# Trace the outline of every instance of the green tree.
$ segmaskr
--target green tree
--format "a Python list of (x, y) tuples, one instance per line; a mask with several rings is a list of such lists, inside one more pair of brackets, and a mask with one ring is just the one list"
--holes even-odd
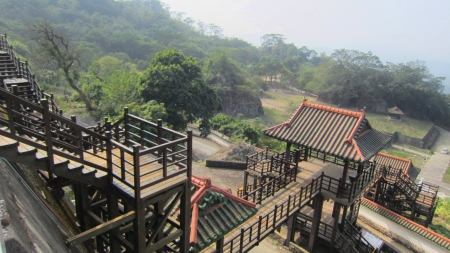
[(155, 100), (159, 103), (164, 103), (168, 116), (168, 123), (176, 130), (185, 130), (187, 123), (200, 119), (201, 134), (205, 136), (210, 133), (210, 128), (209, 121), (220, 108), (221, 103), (220, 99), (212, 88), (204, 82), (201, 70), (196, 60), (192, 57), (188, 57), (176, 50), (168, 50), (156, 54), (152, 60), (149, 67), (145, 72), (141, 79), (142, 91), (142, 96), (145, 101)]

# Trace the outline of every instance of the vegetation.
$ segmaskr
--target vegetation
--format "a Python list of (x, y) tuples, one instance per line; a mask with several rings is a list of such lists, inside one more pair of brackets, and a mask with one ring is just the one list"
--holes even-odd
[(181, 53), (175, 50), (168, 50), (161, 53), (157, 53), (151, 62), (150, 66), (144, 74), (141, 80), (142, 90), (142, 96), (145, 102), (153, 100), (163, 103), (168, 114), (168, 124), (175, 130), (184, 130), (188, 123), (200, 119), (200, 130), (202, 136), (207, 136), (210, 132), (210, 125), (209, 121), (220, 108), (220, 99), (216, 94), (214, 90), (203, 81), (201, 70), (196, 60), (192, 57), (187, 57)]
[(443, 176), (442, 181), (448, 183), (450, 183), (450, 166), (447, 166), (447, 168)]
[(432, 224), (429, 225), (429, 228), (438, 233), (448, 238), (450, 238), (450, 226), (448, 222), (450, 218), (450, 198), (445, 198), (447, 199), (438, 199), (438, 203), (433, 220)]
[[(216, 94), (223, 98), (230, 94), (244, 94), (248, 97), (275, 97), (279, 95), (268, 91), (272, 88), (292, 91), (292, 96), (285, 96), (285, 109), (268, 109), (258, 124), (242, 121), (257, 130), (287, 120), (303, 99), (303, 94), (293, 93), (294, 89), (301, 89), (317, 93), (321, 101), (345, 107), (374, 109), (379, 105), (400, 107), (409, 117), (405, 117), (405, 128), (415, 119), (424, 119), (450, 126), (450, 109), (447, 96), (442, 94), (442, 78), (433, 76), (421, 61), (398, 64), (384, 63), (370, 52), (341, 49), (330, 55), (320, 54), (303, 46), (286, 43), (286, 38), (280, 34), (267, 34), (261, 37), (261, 47), (256, 47), (241, 39), (224, 37), (221, 28), (213, 24), (207, 24), (174, 12), (158, 0), (57, 0), (36, 1), (22, 0), (4, 0), (1, 8), (9, 9), (0, 18), (3, 33), (7, 33), (17, 53), (24, 59), (28, 60), (40, 83), (48, 92), (60, 92), (67, 103), (79, 106), (79, 101), (95, 118), (119, 116), (126, 105), (144, 117), (161, 117), (167, 119), (168, 124), (177, 129), (183, 129), (183, 124), (192, 120), (200, 119), (204, 133), (208, 132), (209, 126), (208, 122), (219, 109)], [(166, 69), (164, 63), (156, 64), (155, 55), (174, 54), (173, 48), (186, 57), (193, 67), (193, 75), (180, 76), (176, 68)], [(402, 131), (405, 135), (420, 136), (427, 127), (425, 123), (423, 128)], [(378, 127), (376, 114), (370, 122), (382, 131), (393, 132), (393, 128), (386, 123), (386, 130)], [(242, 126), (234, 126), (236, 137), (243, 134)]]
[(372, 127), (382, 132), (389, 133), (399, 132), (403, 134), (402, 135), (419, 138), (423, 138), (424, 136), (433, 124), (432, 122), (428, 121), (420, 120), (416, 119), (406, 116), (402, 116), (401, 122), (397, 121), (390, 121), (386, 118), (386, 114), (372, 113), (366, 113), (367, 117)]

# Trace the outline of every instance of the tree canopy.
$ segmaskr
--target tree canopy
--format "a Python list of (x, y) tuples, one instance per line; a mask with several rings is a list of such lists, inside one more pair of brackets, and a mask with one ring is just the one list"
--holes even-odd
[(210, 130), (210, 125), (209, 121), (220, 108), (220, 99), (212, 88), (206, 84), (203, 78), (201, 70), (197, 62), (193, 57), (187, 56), (176, 50), (168, 50), (156, 54), (152, 60), (149, 67), (145, 72), (141, 80), (142, 89), (142, 96), (145, 101), (154, 100), (160, 103), (163, 103), (168, 114), (168, 124), (172, 126), (174, 130), (181, 130), (185, 129), (188, 123), (197, 120), (201, 121), (200, 127), (202, 135), (208, 135)]

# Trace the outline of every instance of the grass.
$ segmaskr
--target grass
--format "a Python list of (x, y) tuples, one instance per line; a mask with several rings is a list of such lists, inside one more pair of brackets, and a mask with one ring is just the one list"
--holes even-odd
[(406, 116), (402, 116), (402, 121), (400, 122), (387, 120), (385, 114), (366, 113), (368, 119), (372, 127), (382, 132), (390, 133), (399, 132), (403, 135), (412, 137), (421, 138), (425, 135), (428, 130), (433, 124), (432, 122), (428, 121), (423, 121), (411, 118)]
[(442, 180), (447, 183), (450, 183), (450, 166), (447, 166), (447, 168), (445, 174), (444, 173), (443, 178)]
[(433, 220), (432, 224), (429, 225), (429, 228), (438, 233), (448, 238), (450, 238), (450, 225), (448, 222), (450, 219), (450, 199), (446, 198), (448, 199), (438, 199), (438, 203)]
[(411, 159), (414, 166), (414, 167), (421, 168), (424, 162), (423, 158), (419, 155), (415, 154), (402, 150), (395, 148), (391, 148), (387, 149), (383, 149), (382, 151), (379, 152), (395, 156), (402, 158)]

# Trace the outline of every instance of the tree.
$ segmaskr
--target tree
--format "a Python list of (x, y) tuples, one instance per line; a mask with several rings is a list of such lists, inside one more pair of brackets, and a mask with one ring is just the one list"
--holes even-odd
[(206, 60), (205, 69), (206, 82), (209, 84), (233, 89), (235, 86), (242, 85), (246, 82), (243, 74), (240, 68), (223, 53), (219, 53), (213, 57)]
[(66, 80), (69, 84), (71, 88), (75, 90), (80, 96), (80, 97), (85, 104), (88, 111), (91, 111), (93, 108), (90, 101), (84, 92), (78, 87), (77, 82), (79, 80), (79, 76), (80, 54), (76, 49), (71, 48), (70, 43), (67, 37), (56, 31), (50, 22), (45, 20), (33, 24), (33, 29), (36, 34), (36, 38), (41, 50), (38, 50), (41, 54), (43, 60), (49, 63), (52, 62), (56, 65), (56, 67), (62, 71)]
[(174, 130), (185, 130), (187, 123), (200, 119), (201, 134), (205, 137), (210, 131), (210, 126), (209, 121), (220, 108), (221, 103), (220, 99), (212, 88), (204, 82), (201, 71), (196, 60), (192, 57), (188, 57), (176, 50), (166, 50), (155, 55), (146, 71), (141, 79), (142, 91), (142, 96), (145, 101), (155, 100), (159, 103), (164, 103), (168, 116), (168, 123), (172, 126)]

